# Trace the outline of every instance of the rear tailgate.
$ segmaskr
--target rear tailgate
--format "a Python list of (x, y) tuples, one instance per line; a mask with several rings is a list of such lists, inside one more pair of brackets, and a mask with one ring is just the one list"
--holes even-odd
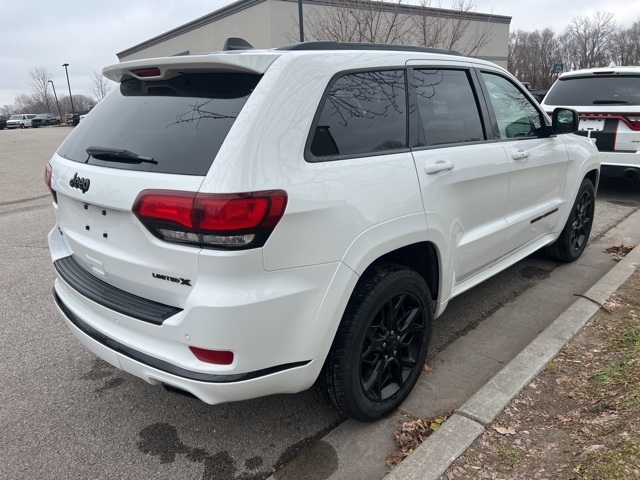
[[(189, 284), (195, 283), (198, 272), (198, 248), (189, 247), (163, 242), (151, 235), (132, 213), (132, 207), (139, 192), (146, 189), (180, 189), (190, 191), (198, 191), (203, 177), (129, 172), (123, 177), (123, 171), (82, 164), (58, 158), (53, 164), (52, 186), (57, 194), (56, 216), (58, 229), (66, 248), (54, 252), (54, 260), (70, 255), (80, 266), (99, 279), (117, 288), (147, 299), (179, 307), (183, 306), (190, 292)], [(175, 278), (187, 280), (181, 284), (170, 280)]]
[[(198, 72), (175, 72), (167, 78), (142, 79), (123, 74), (121, 85), (99, 103), (67, 138), (51, 161), (52, 172), (51, 185), (57, 196), (56, 215), (58, 228), (51, 235), (52, 254), (54, 261), (64, 258), (70, 269), (67, 280), (75, 280), (74, 288), (94, 300), (103, 292), (116, 298), (118, 304), (152, 301), (182, 309), (197, 279), (200, 247), (197, 243), (188, 245), (176, 237), (170, 242), (154, 236), (133, 212), (134, 203), (142, 191), (183, 192), (195, 195), (240, 112), (260, 79), (261, 74), (202, 71), (200, 66)], [(93, 293), (82, 286), (86, 283), (95, 283), (94, 278), (99, 280)]]
[(611, 151), (634, 152), (640, 150), (640, 107), (630, 108), (628, 107), (624, 108), (618, 107), (613, 110), (610, 106), (606, 112), (601, 108), (596, 112), (579, 112), (580, 117), (580, 121), (578, 134), (596, 139), (596, 145), (600, 151)]

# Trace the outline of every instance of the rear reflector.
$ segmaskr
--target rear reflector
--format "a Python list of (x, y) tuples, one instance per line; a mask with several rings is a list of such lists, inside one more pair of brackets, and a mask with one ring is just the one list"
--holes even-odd
[(199, 360), (203, 362), (221, 365), (229, 365), (233, 362), (234, 356), (233, 352), (229, 351), (215, 350), (209, 350), (201, 348), (195, 347), (190, 346), (189, 348), (192, 352)]

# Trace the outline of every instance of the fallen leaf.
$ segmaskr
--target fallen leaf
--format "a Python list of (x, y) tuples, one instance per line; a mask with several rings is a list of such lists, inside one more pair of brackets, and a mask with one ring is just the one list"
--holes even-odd
[(502, 435), (512, 435), (516, 433), (516, 431), (513, 427), (509, 427), (493, 426), (493, 429), (497, 432)]
[(397, 456), (394, 455), (390, 455), (386, 457), (386, 461), (387, 465), (391, 466), (395, 466), (399, 465), (402, 461), (403, 459)]

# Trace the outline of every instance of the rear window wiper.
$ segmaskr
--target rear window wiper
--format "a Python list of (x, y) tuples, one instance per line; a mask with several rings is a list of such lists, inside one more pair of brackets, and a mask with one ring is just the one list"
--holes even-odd
[(158, 161), (153, 158), (142, 156), (128, 150), (105, 147), (91, 146), (86, 149), (86, 152), (89, 156), (100, 160), (127, 163), (147, 163), (158, 164)]
[(592, 102), (594, 105), (605, 104), (626, 104), (630, 103), (627, 101), (610, 99), (612, 100), (595, 100)]

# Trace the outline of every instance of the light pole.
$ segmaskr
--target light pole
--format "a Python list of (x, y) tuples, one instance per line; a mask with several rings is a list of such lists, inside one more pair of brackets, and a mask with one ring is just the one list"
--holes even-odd
[(304, 42), (303, 18), (303, 11), (302, 0), (298, 0), (298, 4), (299, 22), (299, 29), (300, 43)]
[(48, 83), (46, 83), (45, 86), (45, 99), (47, 107), (47, 113), (51, 114), (50, 109), (50, 104), (48, 96), (48, 90), (47, 92)]
[(70, 65), (67, 63), (66, 63), (62, 65), (65, 69), (68, 86), (70, 99), (72, 109), (72, 113), (76, 112), (75, 111), (75, 109), (73, 103), (72, 97), (69, 80), (68, 71), (67, 67)]
[(55, 86), (52, 80), (48, 80), (48, 83), (51, 83), (53, 89), (54, 95), (58, 109), (60, 117), (60, 121), (62, 122), (63, 121), (60, 107), (57, 97)]

